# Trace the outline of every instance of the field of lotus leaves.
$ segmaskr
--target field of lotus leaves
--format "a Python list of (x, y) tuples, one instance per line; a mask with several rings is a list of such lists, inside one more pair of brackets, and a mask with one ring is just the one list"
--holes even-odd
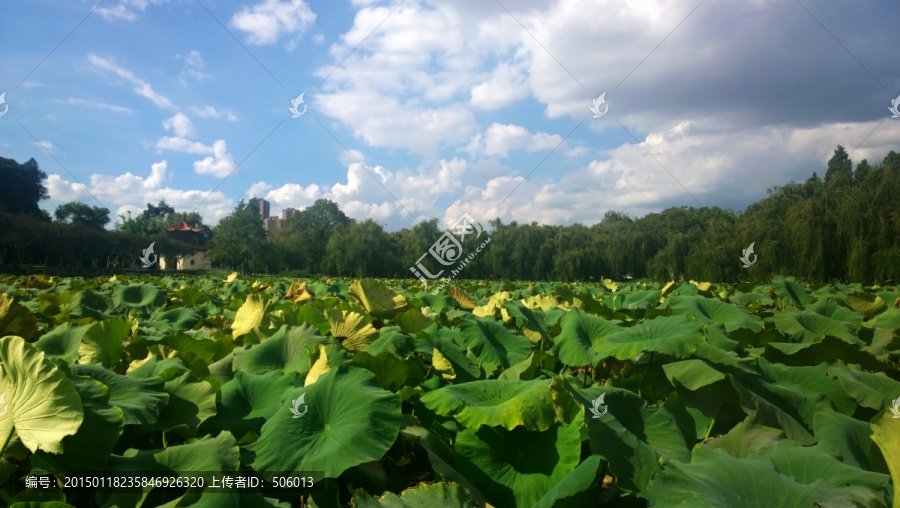
[[(104, 278), (0, 277), (0, 504), (22, 507), (153, 506), (561, 507), (622, 506), (748, 507), (900, 507), (895, 487), (900, 479), (900, 290), (896, 287), (864, 287), (860, 284), (811, 286), (784, 276), (760, 286), (690, 282), (661, 284), (638, 281), (585, 284), (459, 281), (435, 296), (416, 281), (247, 279), (233, 274), (228, 277), (141, 276)], [(243, 472), (271, 481), (276, 472), (292, 472), (316, 479), (310, 492), (245, 489), (146, 486), (131, 490), (68, 484), (66, 478), (91, 471), (108, 475), (142, 472), (204, 476)], [(52, 473), (54, 485), (25, 488), (27, 476)]]

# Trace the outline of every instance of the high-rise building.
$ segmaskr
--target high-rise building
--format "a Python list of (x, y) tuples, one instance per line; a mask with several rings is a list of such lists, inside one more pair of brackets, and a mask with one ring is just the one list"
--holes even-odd
[(275, 216), (271, 216), (263, 221), (264, 228), (269, 234), (273, 234), (276, 231), (281, 229), (283, 224), (283, 220)]
[(287, 207), (282, 210), (282, 220), (285, 221), (289, 218), (296, 212), (296, 208)]
[(258, 209), (260, 215), (264, 221), (269, 218), (270, 214), (270, 204), (267, 200), (260, 198), (255, 197), (250, 200), (250, 204)]

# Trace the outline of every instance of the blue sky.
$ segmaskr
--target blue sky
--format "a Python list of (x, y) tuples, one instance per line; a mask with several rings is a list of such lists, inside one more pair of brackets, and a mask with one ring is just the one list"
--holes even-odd
[[(373, 218), (391, 231), (412, 226), (419, 220), (436, 216), (449, 225), (465, 211), (484, 223), (492, 219), (553, 224), (597, 223), (610, 208), (639, 216), (673, 206), (723, 206), (737, 211), (765, 196), (765, 189), (820, 172), (837, 144), (845, 145), (855, 160), (879, 161), (890, 150), (900, 150), (900, 119), (892, 119), (887, 107), (900, 93), (900, 5), (895, 1), (650, 0), (644, 1), (350, 1), (253, 0), (244, 2), (170, 0), (38, 1), (7, 3), (0, 19), (0, 84), (8, 109), (0, 120), (0, 156), (23, 161), (33, 157), (49, 176), (47, 210), (72, 200), (108, 207), (115, 216), (164, 199), (180, 211), (199, 210), (207, 224), (215, 224), (243, 198), (265, 196), (275, 214), (285, 207), (304, 208), (320, 198), (334, 199), (351, 218)], [(608, 113), (594, 119), (589, 106), (604, 91)], [(302, 91), (307, 112), (292, 119), (290, 104)]]

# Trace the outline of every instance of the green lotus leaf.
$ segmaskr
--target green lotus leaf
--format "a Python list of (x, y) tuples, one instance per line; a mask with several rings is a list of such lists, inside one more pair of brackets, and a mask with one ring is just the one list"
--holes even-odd
[(758, 333), (763, 327), (763, 322), (759, 317), (751, 315), (741, 308), (716, 299), (711, 299), (696, 295), (694, 296), (678, 296), (668, 299), (668, 305), (672, 310), (673, 314), (697, 318), (707, 324), (719, 324), (724, 325), (725, 329), (729, 333), (741, 327)]
[(437, 320), (427, 317), (418, 309), (409, 309), (396, 315), (391, 321), (391, 323), (400, 327), (405, 332), (415, 334), (433, 325)]
[[(70, 372), (66, 375), (73, 383), (82, 401), (84, 413), (84, 419), (82, 424), (74, 435), (63, 437), (63, 447), (64, 453), (60, 456), (54, 456), (38, 451), (32, 461), (45, 461), (50, 464), (57, 463), (56, 467), (46, 468), (50, 470), (81, 471), (101, 471), (123, 431), (124, 423), (124, 415), (122, 409), (109, 403), (110, 389), (102, 383), (90, 377), (75, 375)], [(69, 369), (64, 365), (59, 368), (64, 371)]]
[(541, 311), (527, 308), (521, 301), (508, 301), (503, 304), (503, 308), (507, 311), (508, 315), (517, 320), (521, 326), (538, 333), (544, 338), (549, 338), (550, 334), (549, 326), (545, 320)]
[(482, 425), (497, 426), (510, 430), (518, 426), (524, 426), (527, 430), (544, 431), (555, 423), (556, 417), (550, 391), (550, 380), (540, 379), (529, 381), (517, 381), (488, 379), (447, 386), (422, 395), (421, 400), (429, 409), (442, 416), (451, 416), (468, 428), (477, 428)]
[(516, 335), (510, 331), (500, 323), (491, 318), (484, 318), (468, 317), (462, 321), (460, 326), (465, 344), (480, 360), (507, 368), (528, 358), (532, 351), (531, 343), (527, 338)]
[(92, 325), (78, 325), (71, 322), (67, 322), (60, 325), (45, 334), (33, 344), (45, 354), (48, 359), (60, 359), (73, 364), (79, 357), (79, 350), (81, 346), (81, 340), (84, 335)]
[(693, 449), (693, 455), (690, 463), (673, 462), (667, 465), (652, 481), (642, 495), (649, 501), (650, 505), (663, 507), (676, 506), (691, 508), (707, 508), (711, 506), (734, 506), (767, 508), (809, 506), (816, 506), (818, 502), (828, 500), (818, 498), (815, 487), (801, 484), (775, 470), (771, 459), (760, 457), (737, 459), (722, 451), (712, 449), (704, 445), (699, 445)]
[(112, 294), (112, 302), (117, 310), (130, 314), (147, 315), (165, 305), (166, 299), (166, 292), (153, 284), (145, 283), (137, 283), (139, 284), (120, 285), (115, 288)]
[(340, 342), (342, 346), (350, 351), (356, 352), (365, 350), (368, 346), (376, 340), (378, 336), (378, 331), (373, 327), (371, 323), (367, 323), (366, 316), (352, 311), (342, 310), (337, 308), (333, 308), (326, 311), (326, 318), (330, 324), (331, 328), (331, 334)]
[(252, 374), (238, 371), (233, 378), (221, 387), (221, 402), (217, 404), (216, 415), (202, 423), (199, 430), (206, 433), (214, 434), (222, 430), (228, 430), (239, 440), (249, 432), (259, 433), (263, 424), (282, 407), (282, 395), (287, 389), (302, 386), (302, 376), (295, 373), (285, 375), (279, 371), (271, 371), (265, 374)]
[(351, 283), (349, 287), (348, 293), (352, 294), (358, 298), (369, 313), (379, 318), (391, 318), (407, 306), (407, 302), (404, 296), (398, 294), (381, 282), (374, 279), (369, 278), (361, 281), (356, 280)]
[(446, 328), (442, 328), (432, 336), (433, 349), (432, 354), (432, 363), (435, 369), (446, 379), (455, 379), (459, 382), (473, 381), (481, 376), (481, 370), (478, 365), (455, 340), (448, 335), (441, 335), (443, 331), (451, 331)]
[(894, 330), (900, 328), (900, 309), (892, 308), (879, 315), (874, 319), (868, 322), (866, 326), (870, 326), (890, 330)]
[(667, 316), (641, 322), (607, 337), (597, 347), (599, 359), (613, 356), (620, 360), (627, 360), (643, 352), (656, 352), (684, 359), (697, 350), (706, 341), (700, 324), (681, 316)]
[(717, 370), (702, 360), (694, 359), (680, 361), (664, 364), (662, 367), (668, 379), (674, 384), (675, 381), (689, 390), (694, 391), (722, 380), (726, 379), (726, 375)]
[(900, 397), (900, 383), (881, 372), (871, 373), (853, 370), (842, 364), (836, 364), (828, 368), (828, 374), (837, 378), (844, 390), (862, 406), (878, 410), (890, 407), (892, 403), (892, 396), (896, 393)]
[(214, 388), (208, 381), (195, 379), (189, 371), (183, 374), (170, 380), (165, 383), (165, 390), (169, 395), (168, 403), (162, 410), (153, 428), (161, 430), (170, 430), (177, 426), (185, 426), (194, 432), (202, 422), (216, 414), (216, 392)]
[(406, 489), (398, 496), (391, 492), (387, 492), (377, 500), (362, 490), (358, 491), (352, 499), (353, 506), (359, 508), (412, 508), (435, 507), (458, 508), (472, 508), (476, 507), (463, 488), (455, 484), (436, 483), (430, 484), (422, 483), (415, 487)]
[(371, 354), (367, 351), (357, 352), (352, 359), (353, 364), (371, 371), (376, 377), (380, 386), (394, 393), (404, 386), (414, 386), (425, 380), (425, 370), (420, 362), (416, 359), (411, 358), (405, 359), (398, 358), (395, 354), (384, 350), (376, 355)]
[(772, 284), (776, 295), (783, 300), (792, 302), (793, 304), (803, 306), (809, 303), (812, 299), (805, 287), (796, 281), (795, 277), (786, 277), (778, 276), (773, 279)]
[(9, 336), (19, 336), (29, 340), (33, 336), (36, 330), (37, 317), (32, 311), (16, 302), (11, 296), (4, 294), (0, 294), (0, 337)]
[[(381, 459), (397, 438), (400, 429), (401, 409), (401, 397), (380, 388), (373, 374), (366, 370), (350, 366), (339, 366), (330, 370), (310, 386), (287, 390), (284, 394), (281, 409), (263, 425), (259, 440), (246, 447), (256, 455), (251, 466), (257, 471), (324, 471), (327, 478), (335, 478), (348, 468), (367, 462)], [(304, 407), (303, 415), (296, 418), (290, 409)]]
[(814, 312), (821, 315), (850, 325), (852, 330), (856, 332), (862, 327), (864, 316), (838, 304), (834, 299), (830, 298), (821, 298), (813, 304), (807, 306), (805, 310)]
[(775, 325), (778, 330), (798, 341), (805, 342), (819, 342), (827, 335), (833, 336), (852, 344), (865, 345), (856, 335), (852, 324), (827, 317), (812, 311), (799, 311), (792, 309), (786, 311), (776, 312), (774, 316)]
[(622, 330), (623, 329), (614, 323), (584, 312), (574, 307), (561, 318), (561, 330), (554, 340), (554, 345), (551, 352), (557, 356), (564, 364), (572, 366), (583, 366), (596, 364), (599, 360), (597, 349), (604, 339)]
[(63, 453), (63, 437), (75, 434), (84, 420), (84, 412), (81, 399), (74, 385), (55, 365), (51, 360), (44, 358), (44, 354), (20, 337), (8, 336), (0, 339), (0, 442), (4, 450), (14, 430), (23, 444), (33, 452), (40, 450), (56, 454)]
[(131, 326), (128, 321), (121, 319), (111, 319), (91, 324), (81, 338), (81, 343), (78, 351), (80, 364), (99, 364), (110, 368), (121, 359), (123, 348), (122, 343), (131, 331)]
[(825, 409), (816, 413), (814, 421), (814, 434), (819, 441), (819, 445), (835, 456), (840, 457), (844, 463), (869, 471), (873, 470), (868, 454), (873, 445), (871, 438), (871, 429), (868, 423), (856, 419), (850, 416), (841, 414), (829, 409)]
[(233, 336), (235, 338), (245, 335), (253, 329), (262, 325), (265, 319), (268, 302), (264, 301), (263, 296), (256, 294), (250, 294), (238, 310), (231, 327)]
[(185, 307), (181, 307), (154, 314), (142, 323), (146, 326), (150, 326), (164, 332), (179, 331), (185, 331), (193, 329), (202, 318), (202, 316), (193, 310)]
[(328, 344), (328, 339), (319, 335), (317, 329), (310, 325), (305, 324), (299, 327), (282, 326), (277, 332), (260, 344), (255, 345), (243, 350), (236, 350), (233, 366), (235, 371), (241, 371), (254, 374), (263, 374), (272, 370), (277, 370), (285, 373), (292, 372), (298, 372), (304, 374), (311, 368), (309, 352), (317, 350), (319, 345)]
[(749, 416), (744, 421), (740, 422), (723, 435), (706, 440), (705, 445), (713, 449), (719, 449), (726, 452), (733, 457), (741, 459), (756, 455), (763, 455), (769, 453), (784, 437), (784, 431), (756, 423), (754, 416)]
[(591, 487), (596, 481), (598, 471), (603, 459), (597, 455), (590, 455), (568, 475), (555, 485), (535, 504), (533, 508), (547, 508), (587, 506), (597, 498), (597, 494), (591, 491)]
[(484, 426), (477, 429), (466, 429), (458, 433), (454, 446), (457, 456), (457, 467), (487, 498), (493, 506), (533, 506), (554, 486), (574, 470), (580, 459), (580, 433), (576, 424), (565, 426), (557, 424), (544, 431), (530, 431), (521, 426), (509, 430)]
[(416, 350), (417, 345), (415, 339), (411, 336), (405, 333), (395, 330), (386, 332), (382, 327), (380, 337), (368, 346), (365, 351), (372, 355), (377, 355), (382, 352), (390, 352), (400, 358), (409, 358)]
[(657, 307), (660, 304), (661, 292), (657, 290), (647, 290), (643, 291), (620, 291), (604, 297), (604, 303), (608, 305), (614, 310), (624, 310), (649, 309)]
[(870, 421), (871, 429), (873, 434), (871, 439), (878, 447), (890, 472), (895, 487), (894, 496), (894, 508), (900, 507), (900, 496), (897, 495), (896, 486), (900, 484), (900, 419), (888, 411), (884, 411)]
[(92, 318), (99, 321), (111, 317), (109, 313), (112, 309), (112, 305), (109, 298), (89, 289), (86, 289), (75, 294), (69, 301), (68, 306), (70, 310), (70, 316), (77, 318)]
[(880, 296), (870, 293), (854, 293), (847, 296), (844, 301), (847, 306), (854, 311), (866, 315), (875, 315), (884, 312), (887, 308), (887, 304)]
[(93, 378), (109, 388), (109, 404), (120, 408), (123, 412), (125, 424), (138, 424), (149, 425), (155, 423), (161, 410), (165, 407), (169, 399), (169, 394), (164, 391), (164, 382), (161, 378), (153, 377), (143, 379), (130, 376), (121, 375), (96, 365), (73, 365), (74, 374)]

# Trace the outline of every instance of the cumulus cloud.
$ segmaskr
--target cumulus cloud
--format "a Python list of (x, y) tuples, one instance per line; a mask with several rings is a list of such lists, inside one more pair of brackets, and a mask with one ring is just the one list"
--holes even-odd
[(245, 6), (241, 11), (233, 15), (230, 22), (231, 26), (248, 34), (248, 42), (255, 45), (268, 45), (277, 43), (282, 37), (288, 37), (288, 46), (294, 46), (299, 41), (299, 37), (314, 23), (316, 16), (304, 0), (265, 0), (250, 7)]
[(167, 130), (173, 130), (177, 136), (182, 137), (192, 138), (196, 136), (196, 128), (188, 117), (179, 111), (173, 116), (163, 121), (163, 127)]
[(166, 2), (168, 0), (121, 0), (118, 4), (110, 6), (102, 6), (97, 8), (96, 12), (104, 18), (108, 20), (119, 20), (134, 21), (137, 17), (137, 12), (142, 12), (151, 4), (158, 5)]
[(192, 107), (191, 109), (193, 113), (202, 118), (211, 118), (215, 119), (224, 118), (229, 121), (237, 121), (237, 117), (231, 109), (225, 108), (221, 110), (209, 105), (207, 105), (201, 108), (197, 107)]
[(138, 214), (145, 209), (146, 203), (155, 203), (164, 200), (178, 211), (192, 211), (196, 208), (207, 224), (213, 225), (233, 210), (234, 201), (220, 192), (210, 193), (206, 190), (189, 190), (172, 188), (165, 185), (170, 175), (166, 160), (151, 164), (150, 173), (144, 177), (129, 172), (119, 175), (91, 174), (87, 188), (76, 182), (67, 181), (58, 174), (50, 174), (47, 179), (47, 186), (50, 199), (62, 202), (79, 201), (87, 203), (94, 202), (94, 196), (105, 206), (115, 210), (115, 215), (124, 215), (128, 210)]
[(212, 149), (212, 155), (205, 158), (203, 160), (194, 162), (193, 166), (196, 173), (201, 174), (207, 174), (219, 177), (224, 177), (230, 175), (236, 167), (232, 156), (227, 151), (227, 146), (225, 140), (218, 140), (214, 142)]
[(91, 64), (98, 68), (112, 73), (122, 79), (132, 84), (134, 92), (150, 100), (160, 108), (169, 109), (175, 109), (170, 99), (156, 92), (150, 84), (136, 76), (130, 71), (114, 64), (111, 59), (103, 58), (94, 54), (88, 54), (88, 59)]
[(484, 134), (480, 133), (473, 137), (465, 150), (473, 155), (494, 156), (507, 157), (510, 150), (525, 150), (531, 152), (553, 149), (560, 145), (563, 139), (559, 134), (533, 133), (521, 126), (493, 123)]

